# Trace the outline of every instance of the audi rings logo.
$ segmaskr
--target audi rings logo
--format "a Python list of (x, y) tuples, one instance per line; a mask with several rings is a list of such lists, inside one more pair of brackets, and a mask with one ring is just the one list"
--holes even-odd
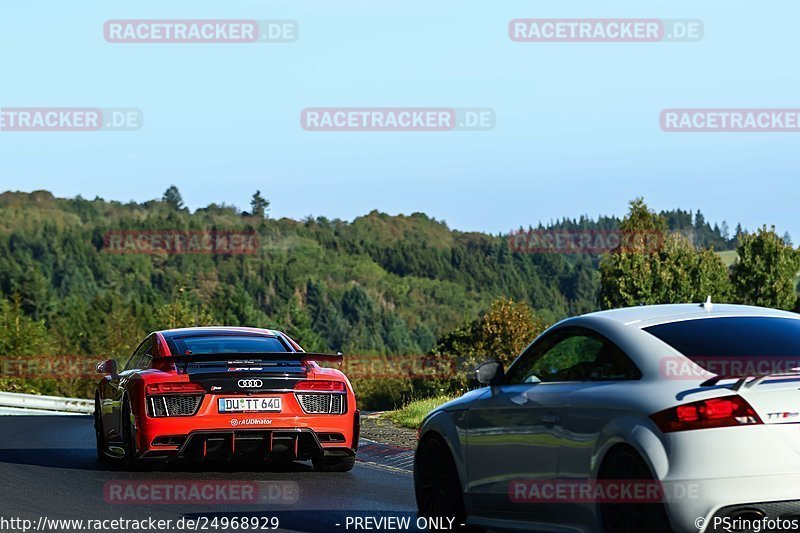
[(256, 379), (242, 379), (238, 381), (238, 386), (241, 388), (262, 388), (263, 384), (262, 380)]

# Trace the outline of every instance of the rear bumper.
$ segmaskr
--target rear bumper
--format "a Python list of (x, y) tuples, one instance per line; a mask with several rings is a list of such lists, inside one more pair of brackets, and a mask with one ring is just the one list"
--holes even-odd
[(723, 531), (734, 530), (737, 526), (737, 518), (740, 524), (743, 520), (749, 520), (753, 523), (761, 521), (763, 525), (762, 530), (786, 530), (790, 531), (800, 529), (800, 500), (788, 500), (790, 501), (760, 502), (744, 505), (734, 505), (718, 509), (710, 521), (706, 531)]
[[(736, 520), (747, 519), (751, 521), (766, 520), (794, 520), (794, 526), (782, 528), (788, 530), (800, 530), (800, 475), (790, 475), (718, 479), (712, 480), (695, 480), (688, 482), (695, 486), (696, 497), (687, 497), (667, 502), (667, 508), (676, 531), (697, 532), (750, 530), (750, 528), (742, 528), (740, 520), (738, 528)], [(773, 525), (761, 524), (761, 531), (781, 529)]]
[(761, 516), (771, 519), (797, 518), (800, 527), (800, 424), (765, 424), (746, 427), (713, 429), (674, 433), (665, 439), (668, 470), (661, 480), (665, 488), (667, 509), (674, 527), (678, 531), (714, 531), (715, 518), (718, 530), (738, 528), (725, 526), (737, 517), (750, 518)]
[[(347, 396), (347, 411), (343, 414), (304, 414), (293, 394), (270, 394), (284, 397), (283, 411), (278, 413), (265, 412), (255, 413), (219, 413), (217, 405), (221, 396), (206, 394), (195, 415), (185, 416), (151, 417), (148, 413), (143, 402), (136, 418), (136, 437), (139, 456), (145, 458), (176, 458), (189, 459), (228, 454), (230, 458), (239, 458), (239, 451), (251, 446), (256, 448), (263, 456), (282, 454), (284, 440), (292, 440), (292, 450), (297, 447), (294, 455), (299, 458), (307, 458), (319, 455), (327, 455), (329, 450), (348, 449), (352, 452), (357, 448), (359, 413), (355, 408), (355, 398), (350, 392)], [(196, 451), (198, 446), (205, 446), (205, 454)], [(210, 455), (209, 450), (220, 452)]]
[(162, 437), (156, 441), (168, 441), (170, 445), (154, 445), (139, 456), (143, 459), (158, 460), (172, 460), (196, 462), (209, 461), (243, 461), (254, 462), (304, 460), (322, 457), (345, 456), (354, 456), (355, 452), (341, 442), (321, 442), (318, 433), (308, 428), (287, 428), (274, 430), (256, 429), (232, 430), (195, 430), (184, 436)]

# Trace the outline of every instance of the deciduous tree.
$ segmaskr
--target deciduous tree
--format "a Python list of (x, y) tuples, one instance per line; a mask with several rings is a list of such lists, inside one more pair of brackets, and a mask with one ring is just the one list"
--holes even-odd
[(739, 303), (782, 309), (793, 309), (796, 301), (796, 277), (800, 268), (800, 254), (782, 239), (775, 231), (774, 227), (768, 229), (764, 226), (754, 233), (741, 235), (737, 249), (738, 258), (732, 267), (731, 274), (735, 298)]
[(620, 228), (622, 234), (661, 236), (656, 239), (633, 239), (637, 244), (633, 246), (622, 246), (603, 257), (600, 264), (601, 278), (599, 296), (600, 306), (605, 309), (640, 305), (697, 302), (711, 296), (713, 301), (727, 301), (730, 297), (730, 284), (726, 267), (720, 257), (709, 249), (696, 249), (684, 236), (666, 233), (663, 218), (649, 210), (642, 199), (631, 201), (629, 215), (623, 219)]

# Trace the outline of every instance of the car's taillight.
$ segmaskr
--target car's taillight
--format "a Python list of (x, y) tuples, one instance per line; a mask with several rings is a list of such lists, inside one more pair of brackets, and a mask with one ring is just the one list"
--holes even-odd
[(750, 405), (741, 396), (728, 396), (726, 397), (703, 400), (670, 408), (651, 415), (651, 418), (664, 433), (689, 430), (759, 424), (763, 423), (760, 418)]
[(294, 390), (299, 391), (328, 392), (345, 392), (345, 382), (324, 380), (307, 380), (305, 381), (300, 381), (295, 385)]
[(324, 380), (304, 380), (297, 383), (294, 388), (296, 398), (300, 406), (306, 414), (345, 414), (347, 411), (347, 399), (345, 383), (340, 381)]
[(205, 392), (203, 387), (196, 383), (155, 383), (146, 385), (146, 393), (149, 395), (171, 394), (180, 393), (201, 393)]
[(205, 391), (203, 387), (197, 383), (183, 382), (169, 382), (165, 383), (155, 383), (146, 385), (147, 400), (146, 402), (148, 415), (152, 417), (191, 416), (197, 412), (203, 400)]

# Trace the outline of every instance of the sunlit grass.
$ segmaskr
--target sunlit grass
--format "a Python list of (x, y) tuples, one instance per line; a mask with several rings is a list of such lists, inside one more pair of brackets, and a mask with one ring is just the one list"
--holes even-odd
[(426, 415), (439, 406), (455, 398), (455, 396), (449, 395), (442, 395), (435, 397), (411, 401), (401, 408), (387, 413), (386, 417), (401, 426), (412, 428), (418, 428)]

